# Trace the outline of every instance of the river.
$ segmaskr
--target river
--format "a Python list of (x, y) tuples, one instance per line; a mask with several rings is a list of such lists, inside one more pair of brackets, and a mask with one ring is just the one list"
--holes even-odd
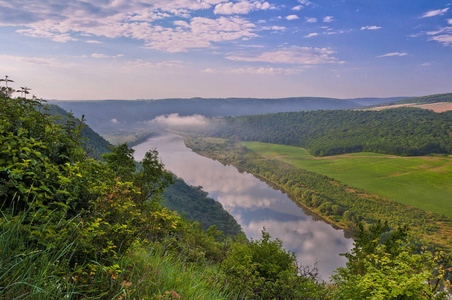
[(261, 238), (261, 232), (264, 227), (271, 236), (282, 241), (285, 248), (294, 252), (300, 265), (304, 266), (317, 264), (319, 274), (323, 280), (327, 281), (337, 267), (345, 266), (346, 259), (338, 254), (349, 251), (352, 247), (353, 240), (345, 237), (344, 231), (335, 229), (330, 225), (307, 214), (283, 193), (274, 189), (249, 173), (240, 173), (234, 166), (225, 166), (217, 161), (198, 155), (184, 145), (183, 137), (172, 134), (168, 134), (151, 138), (145, 142), (134, 147), (134, 156), (137, 161), (141, 160), (149, 149), (157, 149), (160, 157), (166, 168), (185, 180), (189, 185), (202, 186), (204, 191), (208, 192), (209, 196), (220, 202), (234, 217), (241, 226), (248, 238), (257, 239)]

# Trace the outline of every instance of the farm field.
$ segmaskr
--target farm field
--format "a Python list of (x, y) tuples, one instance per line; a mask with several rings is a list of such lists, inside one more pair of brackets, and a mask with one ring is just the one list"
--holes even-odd
[(306, 150), (297, 147), (255, 142), (242, 142), (243, 145), (267, 158), (280, 160), (300, 168), (328, 176), (348, 185), (402, 203), (447, 216), (452, 218), (452, 156), (445, 156), (402, 157), (372, 153), (357, 153), (325, 157), (314, 157), (308, 154)]

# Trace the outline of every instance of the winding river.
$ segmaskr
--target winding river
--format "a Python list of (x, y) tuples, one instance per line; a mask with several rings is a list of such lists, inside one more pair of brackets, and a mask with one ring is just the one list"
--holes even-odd
[(202, 186), (204, 191), (208, 192), (209, 196), (220, 202), (234, 217), (242, 227), (248, 238), (259, 239), (263, 228), (274, 238), (278, 238), (282, 241), (285, 248), (294, 252), (300, 265), (311, 266), (318, 262), (317, 268), (322, 279), (327, 281), (336, 268), (345, 265), (346, 259), (338, 254), (349, 251), (352, 247), (353, 240), (345, 237), (344, 231), (335, 229), (330, 225), (307, 214), (284, 194), (280, 191), (274, 189), (249, 173), (240, 173), (234, 166), (225, 166), (217, 161), (198, 155), (184, 145), (183, 138), (173, 134), (169, 134), (151, 138), (135, 147), (135, 160), (141, 160), (149, 149), (157, 149), (160, 157), (166, 168), (185, 180), (189, 185)]

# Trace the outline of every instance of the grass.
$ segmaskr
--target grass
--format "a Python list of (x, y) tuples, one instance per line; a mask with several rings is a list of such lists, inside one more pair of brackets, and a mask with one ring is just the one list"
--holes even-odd
[(224, 273), (219, 270), (219, 265), (212, 265), (205, 262), (201, 263), (188, 263), (185, 258), (173, 253), (168, 253), (165, 249), (165, 244), (157, 242), (149, 245), (137, 245), (131, 248), (129, 252), (117, 260), (118, 267), (121, 272), (116, 276), (112, 276), (107, 270), (103, 269), (96, 273), (78, 277), (81, 272), (74, 271), (68, 262), (77, 244), (69, 241), (60, 247), (49, 249), (41, 249), (24, 236), (23, 224), (26, 219), (24, 213), (11, 220), (0, 213), (0, 299), (147, 299), (236, 299), (237, 297), (228, 292)]
[(389, 199), (428, 211), (452, 217), (452, 156), (445, 156), (402, 157), (370, 153), (357, 153), (317, 158), (308, 154), (306, 150), (297, 147), (246, 141), (243, 145), (265, 157), (281, 160), (294, 166), (331, 177), (346, 184)]

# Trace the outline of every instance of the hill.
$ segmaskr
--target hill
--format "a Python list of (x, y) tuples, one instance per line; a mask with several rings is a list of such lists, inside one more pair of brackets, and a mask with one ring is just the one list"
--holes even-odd
[(443, 102), (452, 102), (452, 93), (446, 93), (444, 94), (438, 94), (425, 96), (421, 97), (417, 97), (402, 99), (394, 102), (394, 104), (405, 104), (409, 103), (424, 104), (434, 103)]
[(361, 107), (367, 103), (386, 103), (392, 101), (396, 98), (381, 99), (377, 98), (355, 99), (344, 99), (309, 97), (294, 97), (292, 98), (270, 99), (242, 98), (202, 98), (180, 99), (145, 100), (128, 101), (124, 100), (82, 101), (53, 101), (57, 105), (67, 110), (71, 110), (78, 117), (85, 115), (88, 120), (88, 124), (97, 130), (104, 131), (118, 128), (140, 125), (162, 115), (179, 114), (180, 116), (201, 115), (208, 117), (237, 116), (293, 111), (353, 109)]
[(322, 156), (358, 152), (372, 152), (408, 156), (435, 153), (452, 154), (452, 111), (437, 113), (427, 110), (412, 108), (397, 108), (378, 111), (360, 111), (344, 110), (293, 112), (262, 115), (220, 118), (211, 120), (209, 125), (198, 130), (192, 129), (192, 131), (210, 136), (229, 138), (234, 137), (244, 141), (256, 141), (301, 147), (306, 148), (313, 156)]

